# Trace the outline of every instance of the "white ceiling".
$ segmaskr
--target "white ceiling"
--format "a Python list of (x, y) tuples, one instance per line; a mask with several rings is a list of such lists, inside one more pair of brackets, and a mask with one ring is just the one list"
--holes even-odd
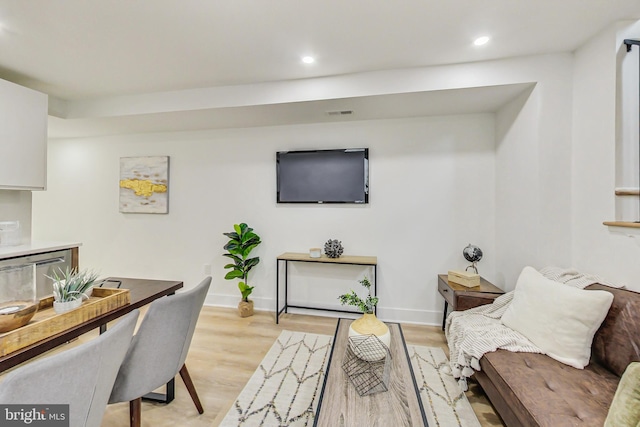
[[(634, 0), (303, 0), (114, 0), (98, 1), (76, 0), (0, 0), (0, 77), (46, 93), (67, 103), (90, 100), (95, 102), (112, 97), (281, 81), (468, 62), (544, 53), (571, 52), (614, 21), (640, 19), (640, 0)], [(491, 35), (491, 42), (480, 49), (471, 44), (479, 35)], [(299, 59), (305, 55), (314, 55), (318, 61), (306, 66)], [(84, 123), (79, 119), (73, 122), (80, 128), (92, 120), (105, 121), (99, 117), (88, 117)], [(149, 115), (141, 121), (153, 119)]]

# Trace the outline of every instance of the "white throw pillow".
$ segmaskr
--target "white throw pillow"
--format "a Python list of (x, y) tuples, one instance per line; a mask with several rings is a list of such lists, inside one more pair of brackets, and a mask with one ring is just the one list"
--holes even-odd
[(546, 354), (554, 359), (571, 366), (582, 369), (589, 363), (593, 338), (607, 314), (613, 300), (613, 294), (600, 290), (585, 290), (572, 287), (548, 279), (531, 267), (525, 267), (518, 278), (512, 302), (507, 309), (501, 319), (502, 323), (508, 327), (521, 333), (541, 349)]

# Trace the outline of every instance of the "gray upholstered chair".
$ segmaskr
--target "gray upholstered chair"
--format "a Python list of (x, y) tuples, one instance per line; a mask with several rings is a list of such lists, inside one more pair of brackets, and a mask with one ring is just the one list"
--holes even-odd
[(199, 413), (204, 411), (185, 365), (185, 361), (199, 315), (211, 282), (211, 277), (207, 277), (193, 289), (158, 299), (151, 303), (133, 340), (116, 379), (109, 403), (130, 402), (130, 426), (139, 426), (141, 421), (141, 401), (143, 396), (164, 385), (180, 373)]
[(111, 329), (98, 337), (80, 345), (49, 357), (33, 361), (7, 374), (5, 378), (0, 384), (0, 404), (25, 404), (29, 405), (54, 404), (69, 404), (70, 427), (99, 427), (101, 423), (116, 376), (130, 344), (139, 314), (139, 310), (135, 310), (125, 316)]

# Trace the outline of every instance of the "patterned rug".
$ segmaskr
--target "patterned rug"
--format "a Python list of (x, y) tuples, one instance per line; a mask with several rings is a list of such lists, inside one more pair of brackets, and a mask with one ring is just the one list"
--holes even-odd
[[(221, 427), (286, 426), (297, 427), (312, 426), (332, 342), (332, 336), (287, 331), (283, 331), (271, 348), (253, 375), (220, 425)], [(408, 346), (414, 372), (430, 427), (443, 426), (476, 427), (480, 425), (466, 397), (452, 377), (442, 372), (447, 360), (443, 351), (438, 348)]]
[(444, 351), (440, 348), (407, 345), (414, 373), (428, 421), (430, 427), (442, 426), (479, 427), (480, 424), (468, 400), (455, 379), (449, 374), (445, 373), (449, 365)]

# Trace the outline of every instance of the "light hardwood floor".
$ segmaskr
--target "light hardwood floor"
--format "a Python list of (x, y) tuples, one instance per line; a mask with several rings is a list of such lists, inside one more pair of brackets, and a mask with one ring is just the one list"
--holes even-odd
[[(142, 413), (142, 425), (146, 427), (202, 426), (213, 427), (220, 423), (255, 370), (282, 330), (289, 330), (330, 335), (335, 334), (336, 318), (304, 315), (286, 314), (281, 317), (280, 324), (276, 326), (273, 312), (258, 312), (250, 318), (240, 318), (235, 309), (212, 307), (203, 307), (186, 363), (205, 410), (203, 415), (198, 414), (180, 378), (176, 378), (176, 399), (169, 405), (143, 402)], [(403, 330), (407, 344), (438, 347), (448, 351), (444, 335), (439, 327), (419, 325), (402, 324)], [(479, 388), (472, 385), (467, 395), (483, 427), (503, 425)], [(128, 403), (108, 405), (101, 427), (119, 427), (128, 426)], [(93, 332), (57, 350), (59, 351), (94, 337), (97, 333)]]

